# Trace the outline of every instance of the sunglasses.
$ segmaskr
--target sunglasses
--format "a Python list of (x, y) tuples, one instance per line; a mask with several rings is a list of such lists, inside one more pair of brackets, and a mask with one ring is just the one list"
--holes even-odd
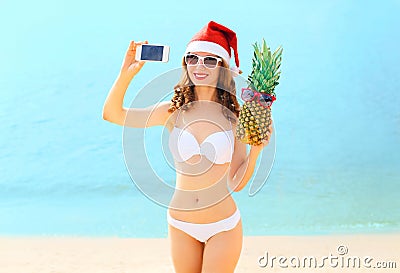
[(184, 58), (186, 65), (191, 66), (195, 66), (199, 64), (199, 60), (202, 60), (202, 62), (206, 68), (208, 68), (213, 69), (217, 67), (218, 62), (222, 62), (222, 59), (218, 57), (210, 56), (199, 56), (195, 54), (186, 54)]
[(248, 102), (253, 100), (258, 97), (258, 101), (259, 105), (265, 108), (270, 107), (275, 100), (276, 100), (275, 96), (268, 94), (255, 91), (250, 88), (242, 88), (241, 97), (244, 101)]

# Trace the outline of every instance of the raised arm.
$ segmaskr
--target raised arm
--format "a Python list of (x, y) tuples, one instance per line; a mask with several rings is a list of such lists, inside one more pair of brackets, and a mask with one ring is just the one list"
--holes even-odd
[(230, 188), (237, 192), (241, 190), (245, 187), (252, 176), (254, 172), (256, 161), (259, 155), (263, 148), (269, 144), (269, 140), (272, 133), (272, 121), (269, 127), (269, 136), (268, 140), (264, 140), (262, 144), (255, 146), (251, 146), (249, 153), (247, 155), (247, 150), (246, 145), (247, 145), (236, 139), (233, 158), (231, 164), (229, 175), (229, 184)]
[(144, 64), (144, 61), (135, 61), (136, 47), (148, 41), (137, 43), (131, 41), (128, 48), (119, 74), (110, 90), (103, 107), (102, 116), (104, 120), (123, 126), (142, 128), (157, 125), (164, 125), (169, 117), (170, 113), (167, 111), (169, 107), (169, 102), (163, 102), (144, 108), (127, 108), (123, 106), (123, 102), (125, 94), (130, 83), (136, 74), (140, 71)]

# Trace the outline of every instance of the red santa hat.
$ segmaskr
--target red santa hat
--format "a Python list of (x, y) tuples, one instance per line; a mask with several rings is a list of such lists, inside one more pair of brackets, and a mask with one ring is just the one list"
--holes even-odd
[(237, 49), (237, 40), (236, 33), (230, 29), (224, 26), (213, 21), (210, 21), (207, 25), (203, 27), (200, 31), (193, 36), (191, 40), (188, 44), (185, 53), (199, 51), (208, 52), (219, 56), (225, 60), (228, 65), (230, 61), (231, 55), (231, 48), (233, 49), (234, 53), (235, 62), (236, 66), (230, 68), (236, 75), (240, 73), (239, 66), (239, 61)]

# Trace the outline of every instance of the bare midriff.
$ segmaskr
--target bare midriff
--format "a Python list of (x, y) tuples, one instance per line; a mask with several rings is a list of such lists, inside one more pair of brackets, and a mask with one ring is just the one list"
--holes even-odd
[(203, 156), (199, 155), (195, 155), (185, 162), (175, 162), (175, 166), (177, 171), (176, 185), (174, 194), (169, 205), (169, 211), (172, 217), (178, 220), (194, 223), (209, 223), (218, 221), (226, 218), (232, 215), (236, 209), (236, 205), (231, 195), (228, 184), (228, 175), (230, 162), (223, 164), (215, 164), (211, 162)]

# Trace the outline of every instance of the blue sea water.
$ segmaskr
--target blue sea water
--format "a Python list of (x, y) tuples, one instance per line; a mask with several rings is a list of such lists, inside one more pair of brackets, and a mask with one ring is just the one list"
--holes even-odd
[[(251, 70), (252, 44), (264, 37), (273, 50), (280, 45), (284, 48), (280, 84), (276, 87), (277, 98), (273, 111), (276, 150), (273, 167), (264, 186), (253, 196), (248, 195), (248, 187), (233, 195), (242, 213), (244, 235), (311, 234), (400, 231), (400, 84), (399, 79), (400, 67), (399, 1), (250, 1), (233, 3), (229, 1), (204, 1), (195, 7), (171, 2), (154, 1), (140, 4), (133, 1), (114, 1), (109, 3), (72, 1), (4, 1), (0, 3), (1, 42), (0, 49), (0, 235), (15, 235), (157, 237), (167, 237), (166, 209), (149, 199), (135, 186), (125, 164), (122, 127), (104, 121), (101, 114), (104, 101), (118, 73), (126, 49), (131, 39), (167, 44), (171, 47), (170, 60), (167, 64), (148, 63), (130, 85), (123, 104), (128, 107), (136, 96), (145, 94), (147, 85), (164, 73), (180, 66), (180, 58), (190, 37), (211, 19), (234, 29), (238, 37), (241, 68), (246, 76)], [(159, 160), (161, 127), (153, 127), (145, 131), (151, 144), (145, 147), (152, 166), (165, 180), (173, 181), (173, 173), (163, 160)], [(262, 156), (273, 156), (271, 147)], [(147, 173), (139, 173), (140, 179), (147, 180)], [(142, 137), (142, 131), (137, 129), (138, 140)], [(149, 106), (154, 94), (148, 94)], [(267, 170), (259, 163), (259, 170)], [(264, 177), (255, 176), (253, 182)]]

